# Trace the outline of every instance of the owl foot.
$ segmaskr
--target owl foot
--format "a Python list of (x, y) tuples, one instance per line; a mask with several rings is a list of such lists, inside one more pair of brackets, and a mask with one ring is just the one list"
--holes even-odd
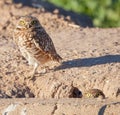
[(37, 74), (43, 74), (47, 73), (47, 72), (46, 68), (43, 69), (37, 72)]
[(35, 81), (36, 80), (36, 76), (32, 76), (30, 79), (30, 80)]

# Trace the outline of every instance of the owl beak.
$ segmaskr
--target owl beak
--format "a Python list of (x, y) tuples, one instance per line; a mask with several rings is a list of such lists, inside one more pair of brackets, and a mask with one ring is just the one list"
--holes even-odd
[(27, 24), (27, 28), (31, 28), (33, 26), (29, 24), (28, 26)]

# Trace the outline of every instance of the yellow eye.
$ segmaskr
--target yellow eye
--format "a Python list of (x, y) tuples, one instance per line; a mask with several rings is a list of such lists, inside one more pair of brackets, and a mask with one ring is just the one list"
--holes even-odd
[(35, 20), (34, 19), (31, 23), (32, 25), (37, 24), (37, 21)]
[(95, 97), (99, 97), (100, 94), (98, 92), (95, 96)]
[(20, 22), (20, 25), (25, 25), (25, 23), (22, 19)]
[(88, 97), (92, 97), (92, 94), (88, 93), (85, 95)]

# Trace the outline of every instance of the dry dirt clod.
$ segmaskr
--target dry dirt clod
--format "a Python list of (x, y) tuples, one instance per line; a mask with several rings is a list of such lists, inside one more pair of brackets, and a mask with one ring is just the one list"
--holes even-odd
[(52, 12), (55, 14), (59, 14), (59, 10), (57, 9), (56, 9)]

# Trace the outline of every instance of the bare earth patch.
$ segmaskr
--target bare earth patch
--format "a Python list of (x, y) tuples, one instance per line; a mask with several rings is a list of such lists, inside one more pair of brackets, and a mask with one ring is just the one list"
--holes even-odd
[[(7, 4), (0, 2), (0, 61), (0, 96), (1, 100), (0, 109), (1, 114), (6, 114), (10, 113), (12, 115), (18, 113), (24, 115), (26, 114), (31, 115), (49, 115), (53, 114), (58, 115), (88, 115), (90, 111), (92, 115), (118, 115), (120, 112), (120, 28), (103, 29), (95, 28), (83, 28), (76, 25), (69, 19), (67, 20), (62, 16), (57, 13), (46, 12), (45, 9), (39, 9), (27, 7), (23, 7), (19, 4)], [(20, 16), (26, 15), (30, 14), (37, 17), (50, 35), (55, 45), (57, 51), (63, 59), (63, 63), (61, 65), (57, 65), (55, 69), (50, 71), (45, 74), (36, 74), (35, 80), (29, 80), (31, 70), (33, 69), (26, 61), (22, 56), (18, 48), (14, 42), (12, 36), (13, 30), (16, 22), (19, 17)], [(81, 98), (84, 93), (90, 89), (99, 89), (105, 94), (105, 99), (87, 98)], [(50, 67), (55, 64), (53, 63), (48, 64)], [(15, 99), (17, 98), (23, 98), (21, 99)]]

